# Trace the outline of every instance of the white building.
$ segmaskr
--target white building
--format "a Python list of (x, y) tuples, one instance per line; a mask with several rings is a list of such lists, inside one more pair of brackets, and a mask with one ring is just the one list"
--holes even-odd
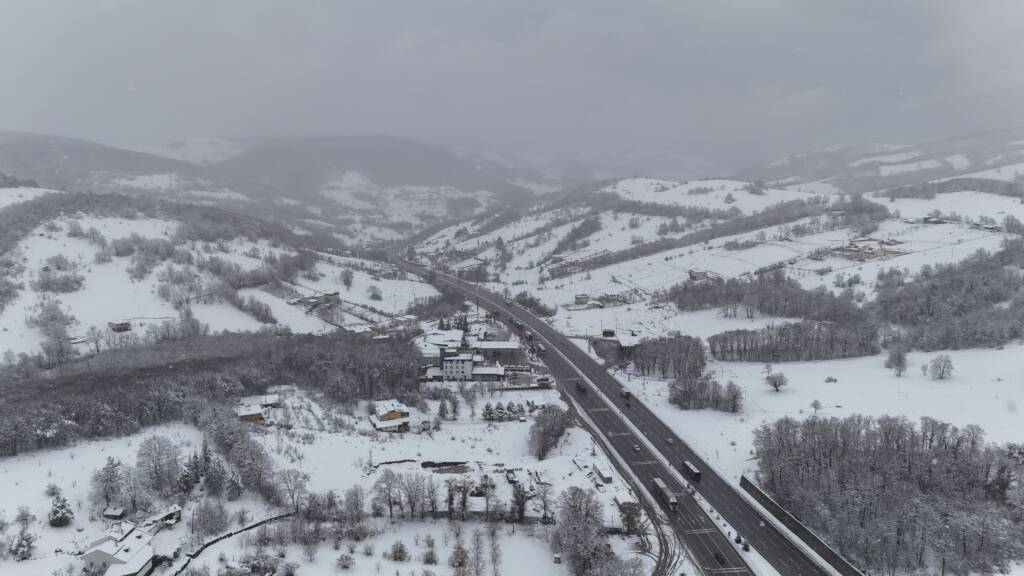
[(144, 576), (152, 570), (154, 553), (152, 545), (153, 535), (129, 522), (122, 521), (109, 528), (101, 537), (94, 541), (81, 557), (87, 567), (104, 570), (104, 576)]
[(443, 376), (445, 381), (468, 381), (473, 379), (474, 360), (475, 358), (472, 353), (460, 353), (453, 355), (444, 357), (442, 361), (442, 366)]
[(495, 365), (474, 366), (472, 369), (472, 379), (475, 381), (499, 381), (504, 379), (505, 375), (505, 369), (500, 363)]

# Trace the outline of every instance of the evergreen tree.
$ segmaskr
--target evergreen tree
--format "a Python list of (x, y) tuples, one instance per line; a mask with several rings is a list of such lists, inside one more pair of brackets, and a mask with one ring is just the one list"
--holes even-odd
[(213, 460), (210, 464), (204, 479), (207, 492), (213, 496), (218, 496), (224, 492), (227, 472), (220, 458)]
[(58, 496), (53, 499), (51, 510), (48, 515), (48, 521), (51, 527), (63, 527), (70, 524), (74, 517), (74, 513), (67, 501), (63, 496)]
[(237, 469), (232, 466), (227, 476), (227, 477), (224, 489), (225, 494), (229, 500), (237, 500), (242, 494), (244, 487), (241, 476)]

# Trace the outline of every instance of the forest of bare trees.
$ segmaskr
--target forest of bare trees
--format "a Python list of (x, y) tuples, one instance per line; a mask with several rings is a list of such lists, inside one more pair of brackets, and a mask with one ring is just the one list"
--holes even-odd
[(11, 356), (0, 368), (0, 394), (5, 398), (0, 410), (0, 455), (7, 456), (47, 447), (66, 446), (81, 438), (118, 436), (134, 433), (146, 426), (172, 421), (193, 419), (203, 405), (218, 401), (234, 402), (239, 395), (263, 392), (268, 386), (287, 382), (323, 392), (329, 400), (348, 405), (359, 399), (394, 397), (413, 403), (419, 398), (416, 351), (409, 342), (375, 341), (367, 337), (339, 332), (325, 337), (266, 334), (228, 334), (168, 340), (144, 346), (131, 346), (64, 364), (56, 371), (42, 372), (31, 362), (14, 362)]
[(759, 481), (777, 500), (858, 565), (882, 574), (947, 574), (988, 573), (1006, 570), (1011, 560), (1024, 559), (1024, 491), (1015, 480), (1022, 470), (1019, 461), (1012, 459), (1005, 449), (985, 442), (983, 431), (975, 425), (961, 428), (926, 417), (916, 424), (904, 417), (870, 417), (855, 415), (843, 419), (810, 417), (802, 422), (788, 417), (762, 426), (755, 431), (755, 451), (760, 464)]
[(731, 361), (782, 362), (847, 358), (873, 355), (879, 352), (877, 329), (871, 324), (854, 324), (848, 326), (840, 323), (805, 321), (797, 323), (772, 324), (757, 330), (736, 330), (719, 333), (708, 338), (709, 349), (713, 357), (719, 360)]
[(700, 377), (705, 367), (706, 361), (702, 342), (700, 338), (676, 333), (662, 338), (646, 339), (637, 344), (633, 353), (633, 363), (638, 374), (642, 376), (653, 376), (661, 378), (671, 378)]
[(1021, 292), (1024, 287), (1024, 240), (1014, 239), (1005, 242), (999, 251), (991, 253), (982, 250), (958, 263), (923, 266), (919, 272), (911, 276), (901, 270), (893, 269), (880, 272), (876, 286), (877, 297), (866, 308), (882, 320), (894, 324), (899, 328), (887, 335), (888, 339), (901, 341), (906, 346), (925, 350), (956, 349), (999, 346), (1021, 336), (1024, 325), (1024, 297)]

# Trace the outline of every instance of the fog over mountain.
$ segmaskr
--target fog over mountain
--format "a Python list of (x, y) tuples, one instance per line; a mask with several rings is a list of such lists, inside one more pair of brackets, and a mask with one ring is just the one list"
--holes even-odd
[(586, 175), (648, 173), (670, 177), (723, 174), (784, 155), (837, 143), (911, 143), (1024, 124), (1024, 107), (1018, 97), (1024, 81), (1024, 62), (1017, 44), (1024, 11), (1016, 1), (941, 3), (919, 0), (879, 3), (768, 0), (754, 3), (648, 1), (624, 3), (592, 0), (492, 2), (456, 0), (299, 3), (282, 12), (272, 1), (82, 2), (43, 0), (35, 2), (3, 2), (0, 53), (8, 89), (0, 91), (0, 127), (28, 132), (62, 134), (127, 147), (159, 144), (202, 135), (253, 137), (385, 134), (480, 151), (498, 150), (554, 172)]

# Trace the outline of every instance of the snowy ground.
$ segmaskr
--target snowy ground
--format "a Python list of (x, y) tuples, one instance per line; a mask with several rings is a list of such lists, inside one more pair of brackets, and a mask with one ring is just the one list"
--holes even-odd
[[(786, 416), (802, 419), (814, 413), (811, 404), (815, 399), (823, 404), (818, 416), (841, 418), (852, 414), (881, 415), (903, 415), (913, 420), (928, 416), (962, 427), (973, 423), (985, 429), (988, 440), (998, 443), (1019, 442), (1023, 432), (1021, 412), (1024, 407), (1024, 376), (1019, 368), (1019, 358), (1024, 349), (1024, 344), (1014, 343), (1001, 350), (970, 350), (944, 352), (952, 358), (955, 368), (953, 378), (937, 382), (921, 374), (919, 367), (937, 354), (916, 352), (908, 355), (908, 372), (899, 378), (884, 367), (884, 355), (844, 360), (773, 364), (772, 371), (785, 373), (790, 384), (777, 394), (763, 383), (763, 363), (713, 362), (708, 367), (722, 383), (731, 380), (745, 390), (745, 406), (742, 414), (734, 415), (709, 410), (683, 411), (668, 403), (667, 381), (616, 374), (643, 401), (722, 474), (737, 484), (741, 473), (754, 471), (756, 464), (751, 458), (754, 428)], [(838, 380), (831, 383), (824, 381), (830, 376)]]
[[(541, 462), (529, 454), (527, 439), (532, 416), (527, 421), (487, 422), (479, 417), (485, 403), (511, 402), (564, 405), (555, 390), (532, 390), (528, 391), (505, 391), (490, 395), (485, 392), (480, 395), (474, 416), (463, 402), (459, 419), (444, 422), (440, 431), (429, 434), (408, 433), (404, 434), (375, 433), (365, 415), (368, 408), (360, 406), (351, 417), (325, 411), (320, 405), (302, 396), (292, 401), (291, 422), (297, 431), (315, 432), (314, 442), (307, 444), (291, 432), (276, 429), (264, 439), (267, 448), (278, 460), (281, 467), (297, 466), (310, 475), (310, 489), (317, 491), (332, 489), (341, 491), (358, 482), (370, 486), (386, 467), (396, 472), (424, 472), (423, 461), (467, 462), (466, 476), (475, 480), (486, 473), (495, 481), (497, 497), (509, 501), (512, 489), (504, 474), (506, 470), (516, 470), (516, 476), (529, 478), (530, 473), (539, 473), (560, 492), (571, 485), (594, 487), (605, 506), (606, 520), (614, 525), (619, 521), (615, 502), (636, 501), (628, 486), (615, 472), (607, 458), (593, 443), (589, 434), (579, 428), (571, 428), (550, 456)], [(412, 410), (413, 429), (418, 428), (420, 421), (432, 420), (437, 411), (437, 401), (427, 401), (429, 411)], [(594, 481), (593, 466), (613, 476), (613, 483), (605, 485)], [(341, 429), (326, 424), (338, 418), (355, 427)], [(471, 509), (483, 511), (483, 498), (471, 499)], [(530, 511), (540, 517), (539, 504), (531, 500)], [(394, 464), (381, 463), (412, 460)]]
[(0, 188), (0, 209), (29, 200), (33, 199), (47, 193), (60, 193), (53, 190), (38, 188)]
[[(301, 547), (297, 545), (287, 546), (285, 561), (299, 563), (302, 576), (334, 576), (340, 572), (335, 563), (340, 554), (349, 554), (353, 559), (352, 568), (341, 573), (362, 576), (386, 574), (418, 574), (425, 569), (439, 575), (447, 575), (452, 573), (447, 561), (456, 542), (452, 526), (445, 521), (413, 521), (390, 524), (385, 520), (378, 520), (371, 523), (379, 533), (357, 544), (351, 552), (346, 542), (337, 550), (326, 544), (321, 544), (316, 550), (314, 560), (310, 562)], [(497, 534), (501, 550), (500, 573), (509, 575), (530, 574), (557, 576), (570, 574), (567, 564), (554, 564), (548, 541), (550, 535), (547, 527), (533, 526), (512, 526), (500, 524)], [(246, 539), (240, 536), (225, 540), (204, 551), (190, 566), (197, 567), (207, 566), (214, 572), (226, 563), (235, 563), (254, 547), (246, 545)], [(383, 558), (383, 554), (398, 540), (405, 544), (411, 557), (409, 561), (399, 562)], [(438, 565), (426, 565), (423, 560), (428, 535), (435, 540)], [(486, 527), (468, 523), (462, 526), (464, 546), (469, 547), (474, 529)], [(490, 542), (485, 538), (487, 574), (491, 574)]]

